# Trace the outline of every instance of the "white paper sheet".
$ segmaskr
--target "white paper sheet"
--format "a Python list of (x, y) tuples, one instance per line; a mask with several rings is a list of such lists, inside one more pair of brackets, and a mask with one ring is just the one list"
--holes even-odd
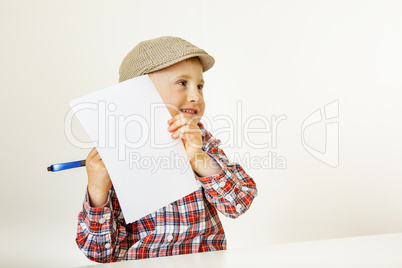
[(197, 190), (198, 186), (183, 145), (180, 139), (175, 140), (171, 138), (171, 133), (167, 131), (167, 121), (171, 116), (148, 75), (144, 75), (109, 87), (71, 101), (70, 105), (96, 147), (109, 173), (127, 223), (133, 222)]

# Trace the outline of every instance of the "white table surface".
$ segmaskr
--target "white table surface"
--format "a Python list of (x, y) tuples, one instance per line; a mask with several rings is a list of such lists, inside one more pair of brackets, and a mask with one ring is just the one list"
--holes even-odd
[(99, 267), (108, 268), (138, 267), (151, 268), (204, 267), (213, 268), (228, 267), (241, 267), (245, 268), (254, 267), (318, 267), (322, 268), (335, 267), (402, 267), (402, 233), (344, 238), (275, 245), (255, 248), (238, 249), (173, 256), (121, 262), (116, 263), (85, 266), (83, 267), (92, 268)]

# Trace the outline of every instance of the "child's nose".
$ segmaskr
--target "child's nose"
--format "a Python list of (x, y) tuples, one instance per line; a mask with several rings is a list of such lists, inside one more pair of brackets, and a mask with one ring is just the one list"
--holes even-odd
[(190, 102), (198, 102), (202, 101), (202, 97), (198, 90), (198, 89), (194, 90), (189, 90), (187, 97), (187, 100)]

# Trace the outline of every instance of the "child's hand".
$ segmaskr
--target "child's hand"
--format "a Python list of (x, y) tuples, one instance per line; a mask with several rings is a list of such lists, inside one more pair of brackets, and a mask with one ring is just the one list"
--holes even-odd
[(197, 117), (191, 117), (183, 114), (179, 114), (168, 120), (169, 127), (168, 128), (168, 132), (172, 132), (172, 138), (176, 139), (180, 137), (183, 141), (184, 146), (189, 159), (191, 164), (196, 160), (198, 156), (202, 155), (204, 153), (201, 148), (202, 148), (202, 137), (200, 129), (196, 123), (195, 118)]
[(108, 191), (111, 189), (112, 185), (108, 172), (95, 146), (88, 155), (86, 159), (86, 167), (88, 178), (88, 186), (89, 200), (92, 207), (99, 207), (105, 204), (108, 195)]

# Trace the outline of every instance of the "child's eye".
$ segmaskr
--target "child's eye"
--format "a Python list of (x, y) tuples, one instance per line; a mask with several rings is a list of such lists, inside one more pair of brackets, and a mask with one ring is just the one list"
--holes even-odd
[(181, 86), (186, 86), (186, 81), (179, 81), (178, 84), (183, 85)]
[(203, 85), (198, 85), (198, 89), (201, 90), (203, 89)]

